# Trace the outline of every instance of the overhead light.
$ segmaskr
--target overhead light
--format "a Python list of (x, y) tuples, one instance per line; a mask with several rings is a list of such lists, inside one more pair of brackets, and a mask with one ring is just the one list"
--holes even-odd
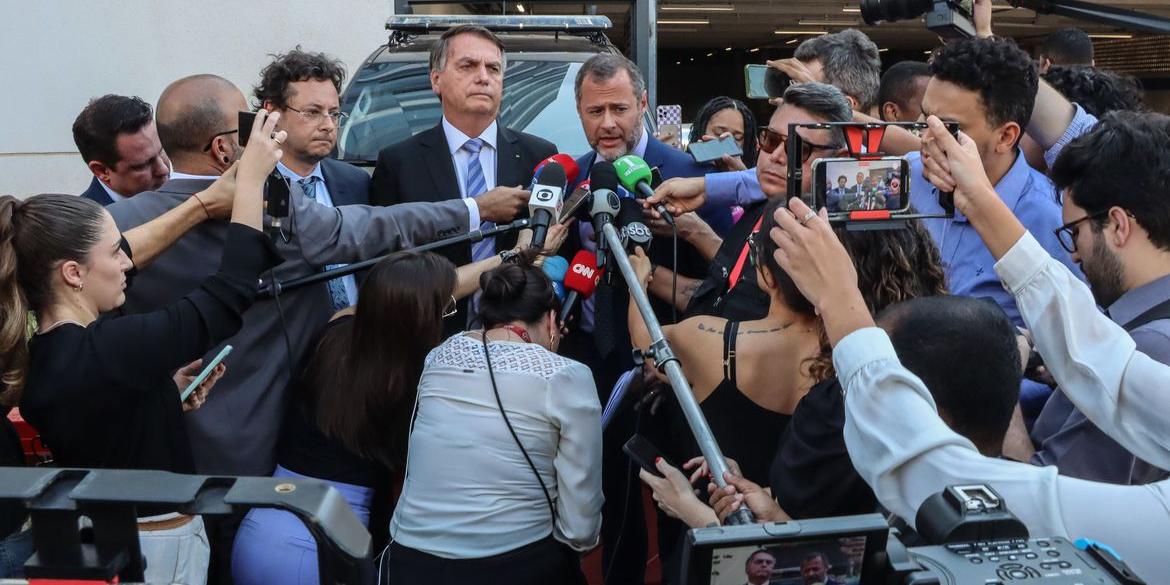
[(795, 38), (791, 39), (784, 44), (788, 45), (791, 45), (797, 43), (799, 39)]
[(707, 57), (711, 57), (715, 54), (712, 52), (708, 53), (707, 52)]
[(690, 57), (690, 61), (693, 62), (694, 60), (693, 56), (691, 59)]
[(732, 47), (727, 47), (726, 46), (725, 51), (729, 52), (733, 50)]
[(516, 8), (518, 12), (523, 13), (525, 12), (525, 8), (523, 4), (518, 4), (517, 3)]
[(681, 61), (676, 61), (676, 65), (681, 65)]
[(801, 26), (825, 26), (834, 27), (841, 26), (845, 27), (850, 26), (858, 26), (861, 22), (854, 20), (827, 20), (805, 19), (800, 19), (797, 24)]
[(927, 50), (923, 52), (925, 53), (923, 54), (927, 55), (931, 55), (933, 52), (933, 50)]
[(773, 32), (776, 35), (798, 35), (819, 36), (827, 34), (829, 33), (824, 30), (777, 30)]
[(670, 12), (730, 12), (735, 10), (734, 5), (730, 4), (707, 4), (709, 5), (697, 4), (692, 5), (684, 4), (677, 4), (673, 5), (663, 5), (659, 6), (659, 11)]
[(887, 52), (890, 49), (886, 48), (879, 49), (879, 53)]
[(842, 13), (859, 13), (861, 12), (860, 8), (852, 7), (846, 7), (842, 8)]
[(677, 20), (658, 20), (656, 24), (663, 25), (709, 25), (709, 19), (681, 19)]
[(1112, 33), (1092, 33), (1087, 36), (1096, 39), (1133, 39), (1133, 34)]
[(751, 49), (748, 51), (751, 53), (753, 53), (757, 52), (761, 49), (758, 47), (756, 47)]

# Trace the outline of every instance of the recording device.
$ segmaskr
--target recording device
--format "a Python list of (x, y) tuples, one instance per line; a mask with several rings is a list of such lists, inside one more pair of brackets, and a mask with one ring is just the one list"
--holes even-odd
[(208, 378), (211, 373), (224, 359), (233, 350), (233, 346), (229, 345), (225, 345), (192, 382), (181, 392), (180, 401), (185, 402), (194, 391)]
[(538, 176), (532, 188), (529, 201), (529, 211), (533, 228), (532, 248), (543, 249), (549, 226), (555, 219), (560, 217), (563, 194), (566, 183), (566, 174), (565, 169), (559, 162), (549, 160), (538, 172)]
[(644, 222), (644, 216), (641, 206), (635, 201), (627, 198), (621, 200), (621, 207), (616, 221), (625, 252), (633, 255), (635, 247), (641, 247), (645, 252), (649, 252), (653, 235)]
[[(627, 455), (644, 470), (660, 478), (666, 477), (656, 468), (656, 460), (664, 457), (659, 449), (641, 435), (635, 433), (623, 446), (623, 450)], [(670, 464), (669, 459), (666, 463)]]
[[(264, 212), (271, 218), (270, 227), (275, 230), (279, 230), (282, 224), (282, 220), (289, 215), (291, 183), (288, 179), (274, 169), (266, 180), (263, 190)], [(239, 111), (238, 116), (238, 141), (241, 147), (246, 147), (250, 137), (250, 133), (255, 121), (257, 114), (253, 112)]]
[(558, 219), (558, 223), (564, 224), (573, 219), (579, 210), (589, 201), (590, 189), (590, 181), (586, 180), (578, 185), (569, 196), (565, 198), (560, 217)]
[(579, 300), (583, 301), (593, 294), (600, 280), (604, 270), (597, 266), (597, 257), (592, 253), (586, 250), (580, 250), (575, 255), (564, 277), (564, 286), (567, 291), (566, 299), (562, 307), (559, 319), (561, 323), (565, 322), (572, 310), (575, 303)]
[(681, 148), (682, 144), (682, 110), (681, 105), (659, 105), (656, 109), (656, 124), (660, 135), (670, 134), (673, 137), (665, 143), (676, 148)]
[[(921, 131), (927, 128), (926, 123), (822, 123), (790, 124), (788, 129), (787, 160), (807, 160), (805, 140), (797, 129), (827, 130), (844, 135), (848, 157), (815, 160), (812, 169), (812, 190), (806, 195), (803, 188), (804, 175), (802, 165), (788, 165), (788, 197), (801, 197), (813, 210), (827, 209), (830, 223), (843, 224), (850, 230), (894, 229), (905, 227), (908, 220), (932, 218), (953, 218), (953, 194), (939, 192), (939, 202), (945, 213), (932, 215), (915, 213), (910, 206), (910, 165), (905, 158), (884, 156), (879, 149), (886, 130), (890, 126), (902, 127), (912, 131)], [(947, 129), (957, 137), (958, 123), (946, 122)], [(841, 177), (845, 177), (845, 186), (841, 187)]]
[(541, 266), (543, 273), (549, 278), (553, 285), (559, 300), (563, 303), (565, 300), (566, 292), (564, 286), (564, 280), (569, 267), (569, 262), (563, 257), (554, 255), (545, 258)]
[(766, 99), (782, 97), (785, 91), (792, 82), (789, 75), (778, 69), (764, 65), (746, 65), (744, 70), (745, 78), (746, 94), (749, 99)]
[(743, 582), (747, 560), (761, 550), (774, 558), (775, 572), (799, 569), (805, 560), (820, 554), (829, 574), (841, 582), (863, 585), (909, 584), (955, 585), (1005, 583), (1060, 585), (1117, 584), (1132, 585), (1144, 583), (1107, 547), (1091, 541), (1072, 543), (1062, 538), (1029, 538), (1026, 527), (1008, 511), (999, 495), (987, 485), (952, 486), (926, 500), (915, 517), (920, 536), (931, 545), (907, 548), (881, 515), (873, 514), (762, 524), (694, 529), (687, 534), (682, 552), (683, 582), (688, 585), (718, 585)]
[[(628, 191), (635, 194), (639, 198), (645, 199), (651, 197), (654, 191), (654, 171), (642, 158), (631, 154), (617, 159), (613, 164), (617, 172), (618, 178), (623, 187)], [(664, 204), (659, 203), (655, 208), (665, 221), (673, 226), (674, 218), (667, 210)]]
[(721, 160), (723, 155), (728, 155), (733, 157), (743, 155), (742, 150), (732, 136), (724, 136), (713, 140), (690, 143), (688, 149), (696, 163), (703, 164)]
[(974, 15), (974, 0), (861, 0), (860, 8), (862, 17), (868, 25), (873, 26), (883, 22), (892, 22), (918, 18), (925, 15), (925, 21), (927, 28), (946, 40), (962, 39), (975, 36)]
[(600, 235), (603, 225), (613, 221), (620, 209), (620, 202), (616, 190), (618, 186), (618, 179), (615, 165), (607, 161), (601, 161), (593, 166), (590, 177), (591, 187), (591, 205), (590, 214), (595, 234), (597, 234), (597, 256), (595, 260), (597, 268), (604, 268), (609, 246)]

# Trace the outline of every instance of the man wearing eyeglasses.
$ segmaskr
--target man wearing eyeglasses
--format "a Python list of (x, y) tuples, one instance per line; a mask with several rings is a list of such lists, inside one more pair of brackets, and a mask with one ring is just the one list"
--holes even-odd
[[(307, 196), (326, 206), (368, 204), (369, 174), (347, 163), (328, 158), (337, 141), (339, 126), (344, 116), (339, 107), (339, 91), (346, 75), (341, 62), (322, 53), (309, 53), (298, 47), (278, 57), (262, 70), (260, 83), (254, 89), (255, 106), (283, 113), (277, 127), (287, 132), (287, 138), (283, 145), (283, 157), (276, 167), (283, 176), (298, 183)], [(328, 281), (331, 313), (355, 304), (357, 300), (357, 282), (353, 274)], [(344, 265), (329, 265), (326, 270)]]

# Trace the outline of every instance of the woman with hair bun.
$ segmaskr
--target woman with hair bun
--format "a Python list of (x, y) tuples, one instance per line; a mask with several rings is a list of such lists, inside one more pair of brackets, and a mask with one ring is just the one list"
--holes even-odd
[(479, 314), (486, 329), (450, 337), (428, 355), (419, 385), (414, 420), (408, 442), (406, 480), (391, 523), (391, 543), (383, 560), (383, 573), (392, 583), (437, 585), (465, 583), (523, 585), (584, 582), (577, 554), (597, 544), (601, 520), (601, 408), (590, 371), (582, 364), (555, 354), (561, 336), (557, 315), (560, 305), (550, 280), (532, 263), (533, 253), (524, 252), (516, 264), (506, 264), (482, 275)]
[[(178, 236), (167, 232), (169, 213), (122, 236), (109, 213), (95, 202), (71, 195), (38, 195), (23, 201), (0, 196), (0, 363), (7, 401), (18, 400), (23, 417), (39, 431), (58, 464), (65, 467), (147, 469), (194, 474), (192, 447), (186, 435), (182, 412), (200, 406), (206, 390), (197, 391), (184, 403), (179, 399), (186, 369), (200, 370), (194, 361), (240, 329), (243, 313), (255, 299), (259, 275), (280, 260), (262, 231), (262, 185), (280, 158), (285, 132), (274, 132), (279, 115), (259, 113), (249, 143), (238, 164), (229, 230), (219, 271), (178, 302), (152, 313), (99, 319), (99, 314), (117, 309), (124, 301), (132, 252), (141, 264), (161, 251), (159, 243)], [(205, 583), (209, 552), (207, 538), (201, 518), (177, 514), (173, 507), (139, 508), (139, 539), (146, 561), (145, 582)], [(201, 209), (210, 217), (212, 208), (198, 194), (179, 207)], [(27, 338), (29, 312), (36, 317), (36, 334)]]

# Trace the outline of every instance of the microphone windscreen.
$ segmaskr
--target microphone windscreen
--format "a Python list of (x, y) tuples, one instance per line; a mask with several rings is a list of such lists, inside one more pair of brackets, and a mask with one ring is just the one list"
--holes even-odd
[(574, 159), (569, 154), (559, 153), (546, 158), (542, 163), (549, 162), (556, 162), (563, 168), (566, 178), (567, 185), (573, 183), (578, 179), (580, 170), (578, 165)]
[(635, 155), (626, 155), (613, 162), (618, 177), (623, 187), (632, 193), (636, 193), (638, 183), (645, 182), (648, 184), (652, 181), (652, 171), (648, 164), (642, 159)]
[(618, 181), (617, 172), (613, 164), (608, 161), (600, 161), (591, 168), (590, 175), (591, 190), (598, 190), (605, 189), (616, 192), (618, 187)]
[(563, 190), (566, 185), (566, 171), (557, 161), (551, 161), (542, 168), (535, 182), (540, 185), (553, 186), (557, 187)]
[(543, 272), (551, 280), (555, 282), (563, 282), (569, 267), (569, 261), (563, 257), (554, 255), (545, 258), (542, 267)]
[(593, 253), (586, 250), (580, 250), (574, 257), (565, 275), (564, 284), (565, 288), (570, 291), (577, 291), (579, 295), (586, 298), (592, 295), (600, 279), (601, 272), (596, 265), (596, 257)]

